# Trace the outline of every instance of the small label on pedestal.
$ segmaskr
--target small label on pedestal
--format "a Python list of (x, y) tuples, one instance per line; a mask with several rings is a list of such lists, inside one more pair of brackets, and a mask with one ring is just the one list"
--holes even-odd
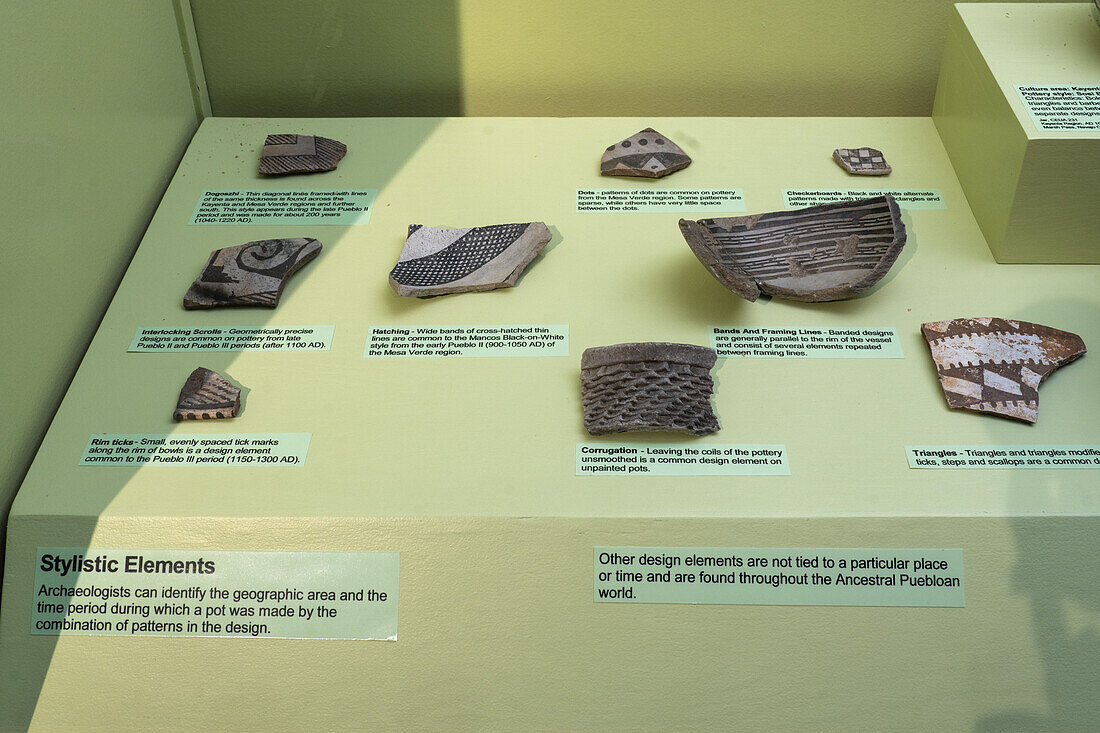
[(233, 326), (195, 328), (191, 327), (142, 327), (137, 330), (127, 351), (138, 353), (150, 353), (176, 351), (206, 352), (211, 351), (251, 351), (258, 350), (301, 351), (326, 350), (330, 348), (334, 330), (334, 325), (319, 326), (267, 327)]
[(1016, 88), (1036, 127), (1041, 130), (1070, 130), (1093, 131), (1100, 130), (1100, 86), (1092, 85), (1073, 86), (1069, 85), (1048, 86), (1021, 85)]
[(31, 612), (31, 634), (48, 635), (223, 637), (397, 640), (399, 553), (377, 552), (265, 552), (146, 549), (38, 548)]
[(812, 328), (794, 327), (772, 328), (763, 327), (751, 328), (711, 327), (711, 342), (719, 357), (784, 358), (904, 358), (896, 328)]
[(1100, 469), (1100, 445), (993, 445), (905, 446), (910, 469)]
[(451, 326), (443, 325), (421, 326), (392, 325), (371, 327), (364, 353), (365, 358), (481, 357), (567, 356), (569, 352), (569, 327), (565, 325), (505, 325)]
[(204, 190), (189, 222), (193, 225), (343, 225), (368, 225), (378, 190)]
[(607, 603), (702, 604), (964, 607), (963, 556), (962, 549), (756, 548), (640, 547), (594, 547), (594, 601)]
[(837, 202), (859, 200), (888, 194), (894, 197), (901, 209), (944, 210), (946, 206), (939, 189), (846, 189), (787, 189), (783, 191), (786, 209), (796, 209)]
[(576, 189), (576, 211), (604, 213), (625, 212), (745, 212), (746, 207), (742, 189)]
[(576, 475), (645, 476), (698, 476), (791, 475), (785, 445), (675, 444), (643, 444), (577, 443), (576, 448)]
[(96, 434), (91, 436), (78, 464), (82, 466), (116, 466), (135, 467), (148, 465), (167, 466), (297, 466), (305, 463), (312, 433), (231, 434), (203, 433), (175, 433), (171, 434)]

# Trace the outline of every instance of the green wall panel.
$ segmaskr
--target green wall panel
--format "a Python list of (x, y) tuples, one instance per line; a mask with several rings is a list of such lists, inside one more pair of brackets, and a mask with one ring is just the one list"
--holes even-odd
[(462, 114), (457, 4), (448, 0), (389, 0), (381, 2), (322, 2), (310, 3), (258, 0), (240, 0), (231, 3), (191, 1), (201, 55), (206, 71), (215, 116), (433, 116)]
[(0, 31), (0, 123), (8, 140), (0, 180), (0, 215), (4, 228), (5, 283), (0, 290), (3, 358), (0, 362), (0, 414), (0, 517), (6, 518), (8, 506), (160, 197), (198, 123), (172, 0), (118, 0), (94, 5), (80, 2), (6, 3)]
[(214, 112), (224, 116), (381, 116), (404, 115), (545, 116), (662, 115), (806, 116), (929, 115), (952, 4), (949, 0), (915, 0), (906, 4), (864, 0), (825, 0), (815, 3), (723, 2), (719, 0), (685, 0), (670, 6), (572, 0), (536, 0), (508, 4), (492, 0), (329, 1), (304, 4), (287, 0), (191, 0)]

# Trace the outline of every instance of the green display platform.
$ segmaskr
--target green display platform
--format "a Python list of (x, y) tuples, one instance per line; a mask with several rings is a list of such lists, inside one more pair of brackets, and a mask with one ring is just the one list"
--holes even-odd
[[(750, 729), (998, 729), (1040, 721), (1097, 720), (1096, 701), (1062, 698), (1063, 689), (1089, 689), (1096, 669), (1087, 623), (1100, 609), (1090, 578), (1100, 507), (1096, 470), (910, 470), (906, 445), (1064, 445), (1100, 443), (1100, 360), (1093, 355), (1059, 371), (1042, 387), (1039, 423), (1033, 426), (947, 408), (918, 325), (954, 317), (1003, 316), (1064, 328), (1100, 345), (1100, 266), (999, 266), (992, 259), (931, 119), (469, 119), (205, 120), (173, 180), (31, 469), (11, 517), (0, 641), (0, 729), (152, 729), (229, 727), (244, 730), (359, 727), (486, 729), (711, 728), (726, 719)], [(37, 547), (400, 552), (401, 588), (398, 641), (52, 636), (30, 634)], [(707, 274), (678, 234), (679, 213), (577, 212), (576, 189), (741, 189), (749, 213), (783, 209), (785, 189), (937, 189), (945, 208), (903, 211), (909, 242), (891, 273), (864, 299), (820, 304), (740, 300)], [(594, 604), (593, 546), (962, 548), (967, 567), (964, 608), (858, 608)], [(586, 347), (637, 339), (709, 344), (710, 327), (896, 328), (905, 356), (900, 359), (724, 359), (715, 369), (719, 433), (705, 438), (588, 436), (581, 423), (578, 364)], [(419, 300), (398, 298), (385, 282), (410, 224), (461, 226), (545, 220), (555, 238), (513, 289)], [(301, 466), (77, 466), (94, 433), (312, 433), (308, 456)], [(211, 250), (263, 237), (317, 236), (325, 251), (291, 280), (277, 309), (183, 310), (179, 302)], [(791, 475), (714, 477), (576, 476), (577, 443), (785, 444)], [(569, 326), (568, 357), (375, 359), (362, 356), (371, 326), (542, 324)], [(378, 189), (377, 203), (366, 226), (188, 225), (204, 189)], [(331, 350), (139, 354), (126, 351), (138, 327), (291, 326), (335, 324)], [(597, 163), (605, 147), (650, 124), (694, 157), (691, 167), (658, 181), (600, 178)], [(261, 180), (254, 172), (265, 133), (315, 133), (346, 142), (350, 152), (333, 174)], [(170, 418), (180, 384), (199, 365), (225, 372), (248, 389), (242, 414), (233, 421), (177, 425)], [(883, 149), (895, 172), (885, 179), (850, 178), (830, 158), (834, 147), (867, 145)]]
[[(933, 116), (975, 215), (997, 260), (1006, 263), (1100, 263), (1100, 248), (1096, 236), (1097, 192), (1100, 188), (1100, 29), (1091, 14), (1093, 3), (996, 3), (956, 5), (942, 63)], [(1065, 116), (1037, 115), (1021, 94), (1040, 94), (1050, 99), (1090, 100), (1087, 107), (1064, 108)], [(1033, 109), (1041, 111), (1046, 103), (1039, 102)], [(1070, 129), (1075, 116), (1080, 127)], [(1089, 107), (1092, 114), (1078, 114)]]

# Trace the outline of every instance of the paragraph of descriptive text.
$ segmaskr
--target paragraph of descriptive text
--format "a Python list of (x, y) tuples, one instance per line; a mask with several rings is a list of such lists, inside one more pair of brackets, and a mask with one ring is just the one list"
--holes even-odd
[(851, 201), (888, 194), (894, 197), (901, 209), (923, 209), (934, 210), (947, 208), (940, 192), (935, 189), (785, 189), (784, 194), (787, 209), (807, 207), (843, 201)]
[(631, 212), (707, 211), (742, 212), (747, 209), (742, 189), (658, 190), (644, 189), (611, 190), (576, 189), (576, 211), (598, 213)]
[(376, 326), (371, 328), (363, 355), (368, 358), (478, 357), (567, 356), (569, 347), (569, 328), (564, 325), (494, 325), (472, 326), (399, 326)]
[(263, 225), (280, 224), (319, 225), (368, 225), (377, 190), (363, 190), (205, 190), (196, 206), (189, 223), (195, 225)]
[(948, 549), (627, 547), (594, 547), (594, 598), (595, 602), (646, 603), (959, 607), (964, 606), (963, 561), (962, 550)]
[(971, 445), (967, 446), (905, 446), (910, 469), (1100, 469), (1100, 445)]
[(791, 475), (785, 445), (755, 445), (703, 444), (690, 446), (681, 444), (629, 444), (581, 443), (576, 445), (576, 475), (696, 476)]
[(1042, 130), (1100, 130), (1100, 86), (1018, 86), (1017, 91), (1028, 110), (1036, 127)]
[(739, 328), (711, 327), (712, 345), (720, 357), (781, 358), (901, 358), (905, 356), (895, 328), (841, 328), (833, 329), (792, 327), (772, 328)]
[(236, 326), (195, 328), (187, 327), (144, 327), (138, 329), (128, 349), (129, 352), (150, 353), (173, 351), (258, 351), (262, 350), (299, 351), (326, 350), (330, 348), (335, 326), (322, 326), (272, 327), (258, 327)]
[(96, 434), (91, 436), (78, 464), (84, 466), (137, 466), (152, 465), (175, 466), (297, 466), (305, 464), (312, 433), (228, 434), (193, 434)]
[(32, 604), (31, 633), (52, 635), (258, 637), (396, 640), (399, 567), (399, 554), (382, 552), (266, 552), (139, 549), (38, 548)]

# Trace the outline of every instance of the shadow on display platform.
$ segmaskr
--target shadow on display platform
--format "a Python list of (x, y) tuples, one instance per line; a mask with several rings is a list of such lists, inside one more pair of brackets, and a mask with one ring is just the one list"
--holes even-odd
[[(126, 348), (117, 338), (134, 325), (267, 325), (274, 319), (290, 319), (296, 292), (315, 268), (338, 267), (337, 255), (352, 227), (295, 225), (235, 226), (188, 226), (188, 241), (177, 241), (178, 223), (157, 212), (127, 271), (127, 277), (149, 278), (163, 299), (155, 304), (147, 302), (125, 315), (118, 312), (128, 306), (113, 301), (95, 338), (110, 338), (102, 332), (113, 331), (112, 348)], [(387, 143), (366, 154), (365, 147), (333, 120), (240, 120), (228, 135), (215, 117), (201, 124), (183, 161), (204, 174), (199, 181), (177, 175), (164, 195), (166, 201), (180, 196), (197, 203), (200, 191), (228, 178), (233, 188), (284, 189), (300, 184), (305, 188), (375, 188), (381, 192), (437, 128), (438, 118), (391, 119), (381, 123)], [(121, 378), (112, 359), (87, 354), (57, 413), (88, 435), (95, 433), (128, 433), (216, 435), (232, 431), (248, 413), (251, 388), (243, 384), (241, 413), (236, 421), (205, 423), (171, 421), (177, 391), (194, 367), (201, 365), (223, 374), (235, 375), (235, 363), (249, 352), (128, 354), (130, 365), (154, 373), (162, 388), (144, 393), (136, 380)], [(324, 248), (317, 260), (287, 281), (280, 309), (222, 308), (211, 311), (185, 311), (179, 301), (211, 250), (258, 239), (310, 235), (320, 238)], [(33, 634), (0, 646), (0, 730), (22, 730), (34, 725), (36, 708), (49, 675), (55, 650), (72, 637)], [(144, 472), (164, 470), (163, 466), (83, 468), (97, 472), (94, 492), (100, 503), (99, 510), (82, 508), (77, 515), (23, 516), (8, 529), (9, 546), (95, 547), (98, 522), (92, 519), (108, 510), (117, 494)], [(348, 143), (349, 152), (336, 171), (318, 176), (296, 175), (265, 179), (255, 172), (264, 137), (271, 133), (323, 134)], [(23, 593), (11, 589), (33, 586), (35, 561), (9, 552), (4, 577), (4, 621), (29, 626)], [(198, 531), (163, 540), (181, 548), (232, 545), (231, 537), (205, 536)], [(38, 485), (47, 469), (33, 464), (23, 485)], [(180, 254), (178, 264), (164, 262), (162, 239), (173, 239), (170, 249)], [(109, 426), (98, 421), (108, 405), (123, 406)], [(48, 494), (87, 490), (78, 483), (43, 489)], [(132, 642), (126, 638), (100, 637), (103, 645)], [(52, 425), (42, 445), (59, 439)], [(74, 393), (95, 396), (76, 405)], [(152, 404), (161, 406), (154, 418), (146, 408)], [(20, 498), (17, 494), (12, 515), (19, 513)], [(180, 496), (183, 506), (196, 498)], [(121, 330), (110, 328), (121, 319)], [(240, 674), (256, 672), (245, 666)]]
[[(1094, 517), (1066, 516), (1014, 516), (1013, 507), (1032, 503), (1038, 494), (1053, 506), (1072, 501), (1081, 488), (1070, 485), (1067, 472), (1049, 472), (1012, 471), (1007, 489), (1008, 522), (1015, 545), (1015, 560), (1008, 576), (1014, 593), (1026, 598), (1030, 610), (1032, 634), (1030, 645), (1043, 671), (1046, 700), (1045, 709), (1011, 709), (982, 715), (974, 727), (975, 733), (1076, 733), (1087, 730), (1100, 730), (1100, 677), (1096, 672), (1100, 663), (1100, 587), (1096, 582), (1095, 565), (1100, 559), (1096, 545), (1097, 523)], [(1033, 312), (1040, 318), (1055, 318), (1068, 301), (1078, 310), (1081, 323), (1100, 323), (1100, 310), (1077, 301), (1055, 300), (1035, 303)], [(1025, 644), (1021, 643), (1021, 655), (1025, 655)], [(1052, 386), (1059, 374), (1050, 377)], [(991, 435), (990, 445), (999, 442)]]
[[(974, 727), (975, 733), (1075, 733), (1088, 730), (1100, 730), (1100, 682), (1096, 673), (1100, 657), (1100, 595), (1093, 570), (1097, 556), (1095, 544), (1096, 522), (1091, 518), (1067, 517), (1048, 518), (1015, 517), (1008, 520), (1017, 543), (1017, 563), (1013, 573), (1016, 592), (1028, 598), (1032, 620), (1033, 644), (1043, 670), (1046, 701), (1044, 710), (1021, 707), (983, 715)], [(1013, 479), (1012, 492), (1029, 495), (1036, 491), (1056, 492), (1062, 489), (1059, 481), (1029, 482), (1023, 476)]]

